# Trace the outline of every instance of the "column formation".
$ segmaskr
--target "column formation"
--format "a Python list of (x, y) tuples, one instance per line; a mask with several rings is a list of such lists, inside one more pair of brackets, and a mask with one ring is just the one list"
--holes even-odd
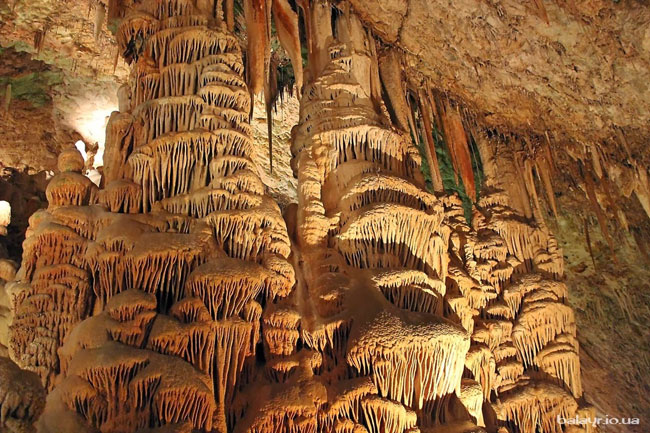
[(85, 164), (78, 151), (65, 151), (59, 157), (59, 171), (47, 188), (48, 208), (31, 217), (21, 268), (8, 288), (13, 310), (9, 347), (12, 358), (22, 367), (36, 373), (50, 393), (38, 427), (40, 432), (218, 432), (255, 433), (278, 432), (322, 433), (561, 432), (556, 416), (570, 417), (588, 410), (578, 405), (582, 393), (574, 316), (566, 301), (561, 250), (547, 228), (532, 224), (509, 207), (512, 197), (493, 187), (475, 204), (470, 227), (458, 197), (425, 191), (419, 151), (409, 136), (392, 124), (381, 94), (386, 93), (402, 127), (410, 122), (397, 64), (382, 75), (374, 40), (350, 11), (331, 17), (331, 6), (324, 1), (300, 2), (305, 13), (310, 53), (309, 83), (302, 90), (300, 122), (292, 131), (292, 164), (299, 181), (298, 204), (287, 208), (284, 216), (266, 193), (250, 154), (255, 151), (248, 122), (251, 105), (239, 43), (223, 22), (220, 0), (124, 0), (110, 12), (121, 19), (115, 33), (124, 57), (133, 66), (129, 84), (119, 89), (120, 110), (111, 115), (107, 131), (103, 188), (98, 188), (81, 173)]
[(328, 60), (317, 77), (303, 89), (300, 122), (293, 133), (293, 165), (299, 180), (299, 204), (286, 219), (296, 223), (294, 261), (298, 279), (294, 292), (263, 312), (262, 332), (267, 359), (266, 376), (251, 387), (264, 396), (261, 403), (242, 399), (237, 432), (287, 431), (382, 432), (480, 432), (485, 431), (562, 432), (556, 418), (589, 412), (577, 404), (582, 394), (574, 316), (566, 301), (562, 254), (548, 228), (531, 223), (509, 207), (506, 193), (490, 190), (475, 204), (471, 226), (466, 222), (461, 201), (455, 196), (430, 194), (423, 189), (418, 151), (407, 136), (390, 126), (382, 102), (373, 96), (374, 54), (353, 15), (339, 19), (338, 42), (330, 45)]
[(473, 211), (473, 228), (467, 227), (460, 201), (447, 199), (447, 224), (452, 228), (448, 285), (448, 315), (458, 317), (470, 334), (472, 343), (467, 355), (465, 376), (473, 380), (483, 401), (484, 423), (524, 433), (545, 432), (562, 432), (556, 417), (572, 418), (578, 413), (585, 416), (590, 409), (578, 405), (582, 393), (574, 312), (566, 303), (568, 289), (561, 280), (563, 273), (563, 258), (555, 239), (546, 228), (531, 224), (508, 207), (508, 198), (502, 191), (492, 190), (483, 196)]
[(244, 70), (239, 43), (222, 22), (221, 2), (195, 0), (148, 0), (140, 2), (123, 2), (116, 37), (125, 58), (132, 66), (131, 82), (120, 90), (120, 111), (111, 115), (107, 131), (104, 188), (98, 189), (79, 173), (83, 163), (73, 151), (60, 156), (60, 170), (48, 187), (49, 208), (33, 217), (18, 281), (14, 285), (16, 317), (12, 329), (11, 355), (25, 368), (36, 370), (51, 390), (39, 428), (43, 431), (160, 432), (227, 431), (226, 415), (239, 388), (254, 376), (263, 307), (288, 293), (294, 283), (293, 267), (289, 264), (290, 242), (279, 208), (266, 194), (251, 157), (253, 150), (249, 118), (251, 100), (243, 76)]
[[(471, 398), (461, 383), (470, 336), (463, 327), (443, 317), (451, 229), (443, 224), (446, 215), (442, 200), (424, 190), (418, 150), (408, 138), (390, 127), (370, 94), (371, 53), (361, 43), (333, 44), (321, 74), (303, 89), (300, 124), (294, 128), (292, 151), (299, 182), (299, 201), (294, 219), (297, 224), (294, 261), (298, 276), (295, 291), (263, 313), (262, 332), (267, 357), (266, 376), (253, 386), (265, 397), (260, 401), (242, 402), (243, 419), (236, 424), (239, 432), (293, 431), (394, 433), (417, 432), (425, 413), (461, 409)], [(348, 35), (359, 29), (353, 26)]]

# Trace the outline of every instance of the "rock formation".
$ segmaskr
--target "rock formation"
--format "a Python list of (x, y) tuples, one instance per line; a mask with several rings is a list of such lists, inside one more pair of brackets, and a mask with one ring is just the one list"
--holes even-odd
[(36, 374), (22, 370), (8, 358), (0, 357), (0, 430), (9, 433), (20, 433), (33, 431), (33, 424), (42, 413), (45, 400), (45, 392)]
[(121, 6), (117, 40), (132, 68), (131, 83), (120, 91), (120, 111), (113, 113), (107, 131), (105, 185), (100, 191), (79, 172), (84, 165), (77, 151), (66, 151), (59, 158), (59, 171), (47, 188), (49, 207), (32, 218), (17, 279), (11, 286), (15, 317), (11, 329), (10, 354), (24, 367), (37, 373), (50, 392), (45, 412), (39, 423), (40, 431), (71, 431), (131, 432), (164, 427), (173, 430), (225, 431), (225, 414), (240, 383), (245, 383), (254, 363), (263, 305), (287, 293), (293, 284), (293, 270), (286, 258), (291, 250), (286, 228), (277, 205), (267, 197), (250, 156), (252, 149), (248, 119), (251, 101), (243, 77), (244, 68), (238, 41), (228, 32), (220, 14), (207, 2), (177, 1), (147, 1)]
[[(120, 110), (112, 114), (108, 125), (103, 183), (100, 189), (81, 173), (85, 162), (76, 150), (62, 152), (57, 173), (47, 187), (48, 208), (32, 215), (20, 269), (7, 289), (11, 302), (10, 355), (22, 367), (37, 374), (49, 394), (38, 432), (167, 432), (308, 433), (561, 432), (556, 416), (570, 417), (583, 409), (575, 318), (567, 304), (561, 251), (542, 219), (526, 218), (530, 202), (508, 190), (508, 182), (486, 168), (486, 190), (478, 193), (468, 137), (461, 117), (449, 101), (439, 106), (424, 89), (416, 101), (404, 92), (397, 53), (376, 43), (353, 12), (319, 1), (299, 2), (307, 33), (309, 62), (301, 102), (300, 123), (294, 127), (291, 151), (299, 187), (297, 204), (281, 210), (266, 193), (251, 157), (254, 150), (249, 122), (252, 95), (268, 84), (268, 36), (271, 8), (277, 21), (293, 62), (299, 64), (297, 28), (291, 2), (245, 0), (249, 38), (247, 69), (232, 29), (232, 3), (202, 0), (110, 1), (107, 13), (117, 22), (116, 39), (132, 70), (129, 83), (120, 90)], [(431, 135), (434, 122), (445, 132), (454, 169), (474, 204), (469, 226), (459, 197), (445, 193)], [(428, 138), (424, 151), (433, 191), (427, 189), (416, 137), (421, 122)], [(479, 146), (482, 159), (489, 168), (490, 146)], [(30, 408), (24, 420), (31, 423), (38, 411)]]
[[(354, 15), (346, 15), (337, 22), (338, 43), (329, 46), (329, 60), (313, 83), (304, 89), (300, 124), (295, 131), (292, 150), (299, 182), (298, 234), (304, 283), (297, 286), (292, 308), (299, 314), (307, 348), (322, 352), (324, 365), (330, 365), (326, 383), (367, 376), (375, 386), (373, 404), (383, 410), (362, 416), (342, 411), (334, 422), (362, 424), (370, 431), (404, 431), (417, 426), (425, 430), (442, 424), (459, 425), (469, 421), (492, 428), (497, 423), (527, 432), (554, 431), (556, 414), (573, 415), (581, 392), (574, 318), (571, 309), (563, 304), (567, 288), (558, 280), (562, 274), (562, 259), (554, 239), (545, 228), (530, 225), (507, 206), (507, 196), (496, 190), (484, 196), (474, 209), (474, 227), (466, 226), (460, 202), (452, 196), (427, 194), (419, 174), (420, 156), (406, 133), (390, 127), (387, 112), (373, 87), (377, 77), (376, 54)], [(399, 81), (389, 72), (381, 73), (396, 120), (405, 108), (401, 86), (385, 84)], [(397, 424), (385, 424), (383, 413), (392, 413), (391, 420), (403, 412), (405, 418)], [(311, 36), (314, 40), (332, 40), (332, 32)], [(464, 132), (458, 119), (456, 126), (443, 128)], [(485, 420), (492, 406), (497, 417)], [(410, 113), (402, 115), (406, 127)], [(327, 13), (317, 19), (329, 21)], [(341, 370), (343, 360), (350, 366)]]
[[(0, 357), (4, 357), (8, 355), (7, 349), (8, 343), (8, 330), (12, 320), (13, 316), (10, 297), (7, 288), (7, 283), (15, 279), (17, 265), (7, 257), (7, 253), (3, 244), (0, 244)], [(7, 233), (7, 228), (11, 221), (11, 214), (12, 210), (8, 201), (0, 201), (0, 241)]]

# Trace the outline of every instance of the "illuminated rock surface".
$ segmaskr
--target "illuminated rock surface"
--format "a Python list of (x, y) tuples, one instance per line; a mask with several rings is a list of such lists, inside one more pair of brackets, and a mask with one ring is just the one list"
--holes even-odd
[[(300, 22), (293, 2), (245, 0), (235, 32), (234, 3), (209, 0), (124, 0), (95, 5), (97, 30), (106, 17), (131, 74), (118, 92), (119, 108), (108, 120), (100, 186), (89, 180), (88, 161), (77, 149), (60, 151), (56, 172), (42, 192), (48, 206), (30, 215), (20, 268), (5, 258), (0, 263), (0, 355), (8, 354), (22, 370), (6, 359), (0, 378), (1, 423), (11, 431), (115, 433), (148, 432), (440, 433), (584, 431), (563, 429), (555, 419), (595, 413), (583, 397), (576, 315), (569, 305), (564, 260), (547, 214), (557, 215), (551, 150), (538, 146), (532, 159), (504, 147), (500, 137), (478, 126), (456, 103), (440, 95), (425, 76), (416, 92), (404, 79), (404, 53), (374, 39), (372, 12), (300, 0)], [(291, 134), (291, 168), (298, 183), (293, 204), (287, 165), (269, 143), (268, 171), (258, 171), (260, 127), (251, 124), (256, 99), (264, 92), (268, 123), (279, 92), (273, 78), (271, 19), (278, 38), (297, 72), (299, 115)], [(580, 177), (613, 256), (612, 244), (594, 179), (628, 172), (595, 157)], [(643, 169), (636, 165), (631, 190), (645, 206)], [(462, 196), (449, 192), (445, 170), (451, 170)], [(307, 61), (303, 78), (300, 45), (303, 30)], [(444, 135), (448, 161), (443, 160), (437, 136)]]

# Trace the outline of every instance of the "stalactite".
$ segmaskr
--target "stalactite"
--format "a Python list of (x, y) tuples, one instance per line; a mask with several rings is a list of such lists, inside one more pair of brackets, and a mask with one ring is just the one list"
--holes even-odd
[(549, 203), (552, 211), (555, 218), (557, 218), (558, 214), (554, 191), (553, 188), (551, 178), (551, 168), (550, 163), (545, 157), (540, 161), (536, 161), (536, 170), (542, 181), (546, 196)]
[(546, 23), (548, 26), (549, 22), (548, 13), (547, 14), (546, 8), (542, 0), (534, 0), (534, 4), (537, 11), (540, 16)]
[(442, 108), (441, 119), (446, 141), (451, 154), (452, 161), (456, 174), (463, 180), (463, 184), (469, 197), (476, 202), (476, 191), (475, 182), (470, 153), (468, 138), (459, 113), (451, 105), (448, 100), (444, 100)]
[(268, 65), (270, 53), (270, 33), (269, 22), (271, 10), (271, 0), (247, 0), (242, 3), (244, 3), (244, 11), (246, 19), (247, 37), (248, 42), (247, 57), (248, 66), (249, 86), (251, 94), (254, 95), (261, 93), (268, 79)]
[(520, 172), (524, 179), (524, 184), (533, 203), (533, 214), (536, 220), (540, 225), (544, 225), (545, 221), (542, 210), (532, 172), (533, 163), (530, 159), (525, 157), (522, 155), (517, 155), (515, 158)]
[(225, 6), (226, 14), (226, 22), (227, 28), (229, 32), (233, 32), (235, 27), (235, 19), (234, 0), (226, 0)]
[(403, 85), (402, 74), (397, 53), (394, 49), (389, 49), (379, 55), (379, 68), (381, 80), (388, 95), (392, 110), (395, 117), (396, 126), (404, 131), (413, 131), (409, 119), (409, 109), (405, 95), (405, 89)]
[(635, 186), (634, 190), (640, 202), (648, 217), (650, 217), (650, 193), (647, 192), (650, 191), (650, 177), (646, 169), (637, 164), (635, 172), (636, 179)]
[(268, 69), (271, 70), (271, 66), (273, 66), (273, 71), (268, 73), (265, 81), (264, 90), (265, 105), (267, 126), (267, 127), (269, 162), (269, 169), (270, 173), (273, 173), (273, 107), (275, 104), (276, 99), (278, 95), (277, 82), (277, 65), (273, 64), (273, 60), (271, 59)]
[(272, 9), (274, 19), (278, 35), (280, 42), (290, 58), (293, 69), (299, 95), (302, 90), (303, 80), (303, 65), (299, 33), (298, 14), (292, 10), (288, 0), (273, 0)]
[(589, 254), (595, 271), (597, 269), (592, 247), (589, 230), (589, 223), (586, 217), (583, 219), (584, 225), (585, 240), (587, 247)]
[(45, 43), (45, 40), (48, 32), (50, 28), (50, 24), (49, 23), (44, 25), (41, 29), (36, 31), (34, 35), (34, 48), (36, 49), (37, 53), (40, 53)]
[(484, 185), (483, 187), (489, 190), (493, 190), (501, 184), (503, 169), (497, 166), (497, 143), (487, 137), (487, 133), (474, 127), (471, 131), (471, 134), (477, 146), (482, 164), (484, 179)]
[(421, 91), (419, 96), (420, 106), (420, 110), (424, 127), (424, 133), (426, 142), (427, 156), (434, 191), (438, 192), (442, 192), (444, 189), (436, 152), (435, 141), (433, 135), (432, 118), (432, 114), (428, 99), (424, 92)]
[(104, 22), (106, 18), (106, 9), (103, 3), (97, 2), (95, 5), (95, 14), (94, 21), (93, 34), (95, 41), (98, 41), (101, 34), (102, 29)]
[(596, 196), (594, 182), (591, 173), (584, 173), (583, 178), (587, 195), (593, 210), (596, 214), (603, 237), (606, 241), (609, 247), (612, 258), (615, 263), (619, 263), (616, 256), (613, 241), (610, 235), (605, 215)]
[(11, 106), (12, 94), (12, 87), (11, 83), (8, 83), (5, 88), (4, 103), (4, 110), (7, 114), (9, 112), (10, 104)]

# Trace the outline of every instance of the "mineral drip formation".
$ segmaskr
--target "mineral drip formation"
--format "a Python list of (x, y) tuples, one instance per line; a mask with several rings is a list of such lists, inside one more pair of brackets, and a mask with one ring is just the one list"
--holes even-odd
[[(0, 375), (0, 425), (19, 431), (82, 433), (182, 432), (187, 433), (462, 433), (561, 433), (556, 416), (569, 418), (584, 410), (575, 317), (566, 302), (562, 255), (552, 235), (522, 195), (531, 185), (515, 185), (509, 170), (499, 179), (489, 137), (475, 137), (486, 168), (486, 190), (475, 190), (468, 138), (461, 118), (447, 101), (438, 107), (422, 89), (417, 102), (404, 88), (399, 52), (378, 43), (352, 11), (320, 1), (245, 0), (248, 50), (246, 63), (233, 30), (235, 3), (210, 0), (110, 0), (106, 14), (115, 20), (117, 43), (131, 70), (130, 82), (119, 90), (120, 110), (112, 114), (107, 128), (104, 176), (100, 189), (81, 174), (85, 164), (77, 150), (63, 152), (47, 193), (49, 207), (32, 215), (19, 271), (2, 273), (4, 283), (2, 321), (11, 321), (9, 336), (0, 341), (23, 371), (8, 362)], [(301, 81), (300, 122), (292, 129), (292, 166), (298, 179), (298, 202), (281, 211), (258, 176), (250, 127), (251, 96), (267, 85), (270, 14), (297, 70), (302, 72), (299, 31), (306, 31), (308, 62)], [(444, 193), (431, 133), (436, 118), (451, 143), (453, 164), (474, 202), (470, 226), (458, 196)], [(419, 148), (413, 140), (415, 104), (428, 135), (426, 153), (434, 192), (427, 191)]]
[(10, 288), (14, 313), (9, 344), (11, 356), (25, 369), (35, 372), (50, 392), (38, 427), (40, 432), (80, 432), (125, 433), (145, 431), (227, 432), (226, 420), (239, 389), (255, 376), (256, 353), (262, 348), (260, 333), (263, 307), (288, 294), (294, 282), (288, 234), (278, 206), (266, 195), (251, 156), (250, 101), (239, 42), (226, 28), (219, 2), (180, 0), (149, 0), (122, 3), (108, 11), (120, 17), (116, 41), (133, 70), (128, 85), (119, 90), (120, 112), (113, 112), (108, 126), (104, 186), (98, 190), (81, 172), (84, 162), (77, 151), (66, 151), (59, 157), (59, 171), (47, 188), (48, 208), (32, 216), (21, 268)]
[[(245, 431), (288, 431), (295, 417), (317, 431), (411, 432), (416, 431), (507, 431), (528, 433), (558, 431), (556, 416), (575, 415), (582, 392), (573, 311), (564, 303), (568, 291), (562, 280), (562, 259), (555, 240), (545, 226), (529, 222), (510, 208), (507, 194), (495, 188), (475, 203), (472, 227), (467, 224), (458, 197), (425, 191), (419, 152), (407, 132), (409, 122), (405, 95), (391, 61), (378, 56), (376, 46), (352, 12), (339, 9), (335, 15), (314, 3), (308, 33), (314, 47), (321, 41), (330, 41), (312, 57), (321, 61), (310, 66), (314, 79), (303, 88), (300, 121), (293, 131), (292, 163), (299, 182), (299, 202), (289, 220), (296, 220), (294, 253), (298, 280), (293, 292), (269, 311), (262, 328), (268, 355), (274, 357), (267, 385), (272, 393), (278, 379), (293, 387), (296, 374), (304, 375), (305, 359), (319, 361), (309, 382), (317, 384), (312, 401), (318, 408), (302, 407), (292, 415), (266, 407), (264, 427)], [(322, 402), (322, 385), (327, 392), (327, 402)], [(334, 22), (333, 29), (316, 23)], [(294, 375), (285, 372), (291, 366), (296, 369)], [(454, 129), (463, 128), (459, 117)]]

